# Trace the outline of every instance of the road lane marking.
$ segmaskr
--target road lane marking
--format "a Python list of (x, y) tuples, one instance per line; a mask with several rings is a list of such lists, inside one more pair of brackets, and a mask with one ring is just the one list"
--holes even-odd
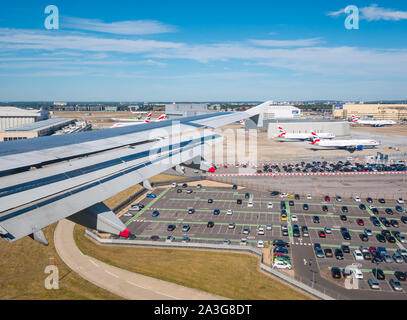
[(119, 276), (110, 272), (110, 271), (104, 269), (105, 272), (114, 277), (119, 278)]

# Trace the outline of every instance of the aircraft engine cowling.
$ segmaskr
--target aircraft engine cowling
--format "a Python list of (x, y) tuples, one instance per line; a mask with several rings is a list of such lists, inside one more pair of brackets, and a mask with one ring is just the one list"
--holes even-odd
[(364, 148), (364, 146), (362, 145), (358, 145), (356, 149), (360, 151), (362, 151)]

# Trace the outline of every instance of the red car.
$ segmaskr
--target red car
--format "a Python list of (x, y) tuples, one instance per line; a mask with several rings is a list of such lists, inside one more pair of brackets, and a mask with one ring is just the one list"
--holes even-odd
[(370, 253), (371, 253), (376, 250), (377, 250), (377, 248), (372, 246), (370, 247), (369, 248)]
[(357, 224), (360, 226), (364, 226), (364, 222), (363, 219), (357, 219)]
[(319, 235), (320, 238), (326, 238), (326, 233), (323, 231), (319, 231), (318, 235)]
[(329, 196), (325, 196), (325, 200), (326, 202), (330, 202), (330, 197)]

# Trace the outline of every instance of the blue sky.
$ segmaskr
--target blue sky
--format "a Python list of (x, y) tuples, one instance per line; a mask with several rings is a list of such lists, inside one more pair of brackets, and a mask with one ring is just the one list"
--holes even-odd
[[(17, 0), (1, 4), (0, 17), (0, 101), (48, 100), (77, 101), (171, 101), (290, 100), (335, 99), (352, 100), (407, 99), (407, 3), (403, 1), (272, 1), (176, 1), (117, 0), (113, 1), (28, 1)], [(347, 30), (344, 25), (346, 15), (342, 9), (351, 4), (359, 7), (360, 17), (359, 30)], [(59, 8), (59, 30), (45, 30), (45, 7), (52, 4)]]

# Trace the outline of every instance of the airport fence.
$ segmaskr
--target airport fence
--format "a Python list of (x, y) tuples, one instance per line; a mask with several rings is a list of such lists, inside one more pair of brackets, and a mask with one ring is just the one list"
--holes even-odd
[(260, 266), (261, 270), (274, 276), (320, 299), (325, 300), (344, 299), (346, 298), (315, 283), (311, 281), (311, 285), (307, 284), (307, 280), (300, 277), (292, 278), (273, 269), (263, 263), (263, 250), (249, 246), (232, 245), (201, 243), (164, 242), (158, 241), (141, 240), (137, 239), (130, 240), (126, 239), (105, 239), (100, 237), (94, 230), (86, 229), (85, 234), (92, 239), (103, 245), (139, 246), (145, 246), (161, 248), (174, 248), (197, 249), (238, 252), (245, 252), (253, 254), (260, 258)]

